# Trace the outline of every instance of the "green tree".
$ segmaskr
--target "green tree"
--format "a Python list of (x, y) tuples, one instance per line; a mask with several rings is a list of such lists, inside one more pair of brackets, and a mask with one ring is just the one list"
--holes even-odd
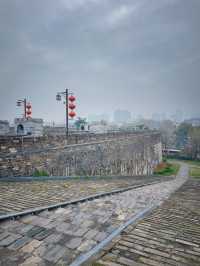
[(188, 136), (189, 138), (189, 142), (190, 152), (191, 158), (195, 160), (200, 159), (200, 127), (192, 127), (194, 128), (190, 128)]
[(192, 126), (192, 125), (185, 123), (181, 123), (178, 127), (175, 134), (176, 136), (176, 147), (180, 149), (184, 149), (188, 143), (189, 131), (191, 130)]

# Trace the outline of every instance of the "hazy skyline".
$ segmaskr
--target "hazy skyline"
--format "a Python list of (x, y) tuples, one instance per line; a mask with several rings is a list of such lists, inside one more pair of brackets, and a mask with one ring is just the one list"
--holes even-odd
[(16, 99), (27, 97), (33, 104), (33, 117), (40, 117), (50, 121), (64, 121), (64, 105), (55, 101), (56, 93), (68, 87), (74, 92), (77, 98), (77, 115), (86, 117), (90, 114), (98, 114), (107, 113), (111, 116), (116, 109), (128, 109), (135, 118), (139, 115), (150, 117), (154, 113), (174, 114), (178, 109), (188, 116), (200, 116), (200, 86), (200, 36), (199, 32), (200, 24), (200, 0), (194, 0), (69, 0), (33, 0), (0, 0), (0, 119), (6, 119), (13, 120), (16, 114), (20, 114), (21, 110), (16, 107)]

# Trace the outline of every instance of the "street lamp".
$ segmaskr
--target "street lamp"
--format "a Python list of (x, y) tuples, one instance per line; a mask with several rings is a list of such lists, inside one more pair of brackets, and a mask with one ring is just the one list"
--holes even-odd
[[(69, 115), (72, 118), (76, 115), (74, 111), (70, 111), (70, 113), (68, 112), (68, 108), (72, 109), (71, 110), (75, 108), (75, 105), (72, 106), (72, 104), (75, 99), (75, 97), (74, 97), (72, 92), (68, 92), (70, 91), (67, 89), (66, 90), (62, 92), (58, 92), (56, 96), (56, 99), (57, 101), (61, 101), (63, 96), (65, 100), (64, 102), (66, 111), (66, 138), (68, 138), (69, 130)], [(68, 106), (68, 102), (70, 101), (70, 103)]]

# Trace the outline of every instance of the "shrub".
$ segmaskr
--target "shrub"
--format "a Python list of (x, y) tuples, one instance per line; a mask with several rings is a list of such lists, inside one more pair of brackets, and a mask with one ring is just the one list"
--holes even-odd
[(37, 168), (33, 174), (34, 177), (47, 176), (48, 176), (50, 175), (46, 172), (48, 171), (43, 170), (39, 170)]

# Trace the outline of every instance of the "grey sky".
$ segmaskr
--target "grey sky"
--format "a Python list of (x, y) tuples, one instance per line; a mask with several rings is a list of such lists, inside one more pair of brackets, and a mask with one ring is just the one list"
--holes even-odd
[(200, 33), (200, 0), (194, 0), (41, 0), (0, 0), (0, 119), (12, 119), (20, 112), (15, 105), (16, 98), (27, 97), (33, 104), (33, 117), (42, 117), (46, 120), (64, 121), (64, 105), (55, 101), (55, 93), (67, 87), (71, 88), (77, 97), (77, 115), (86, 116), (92, 113), (110, 113), (119, 108), (130, 110), (134, 116), (140, 115), (149, 116), (153, 113), (158, 112), (173, 113), (178, 109), (189, 115), (200, 115)]

